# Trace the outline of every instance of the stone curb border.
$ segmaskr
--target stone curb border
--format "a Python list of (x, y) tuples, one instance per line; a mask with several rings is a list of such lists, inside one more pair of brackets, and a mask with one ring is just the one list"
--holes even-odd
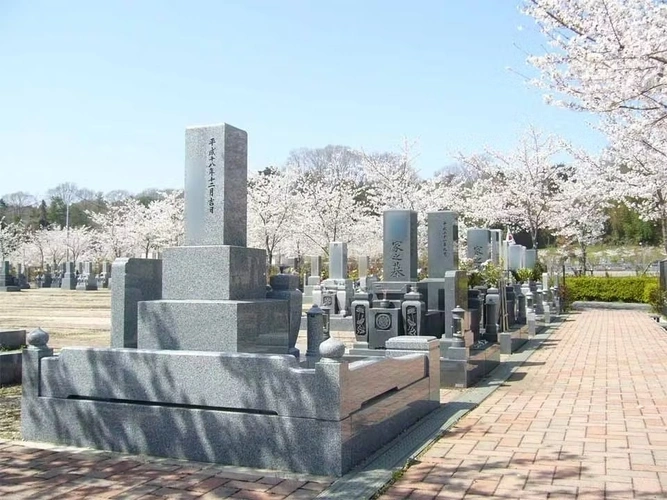
[(413, 461), (441, 437), (443, 433), (480, 404), (508, 379), (550, 336), (566, 319), (569, 315), (565, 313), (558, 316), (552, 316), (552, 322), (548, 325), (538, 325), (539, 332), (516, 353), (507, 355), (499, 367), (475, 386), (467, 389), (460, 395), (433, 412), (374, 454), (360, 466), (337, 480), (315, 498), (322, 499), (370, 499), (394, 480), (394, 473)]

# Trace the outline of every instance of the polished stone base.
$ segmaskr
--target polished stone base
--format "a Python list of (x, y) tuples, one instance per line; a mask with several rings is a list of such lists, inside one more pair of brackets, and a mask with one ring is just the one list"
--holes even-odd
[(0, 288), (0, 292), (19, 292), (21, 291), (20, 287), (16, 286), (1, 286)]
[(500, 365), (500, 344), (488, 344), (480, 349), (449, 347), (448, 350), (449, 358), (440, 358), (441, 374), (441, 387), (467, 388), (474, 385)]
[(311, 369), (302, 369), (292, 356), (177, 351), (152, 351), (132, 349), (65, 348), (56, 356), (42, 356), (33, 348), (25, 349), (23, 362), (22, 437), (27, 440), (257, 468), (278, 469), (339, 477), (439, 406), (439, 373), (431, 368), (437, 365), (437, 345), (423, 339), (425, 345), (419, 352), (406, 345), (392, 356), (349, 363), (324, 360)]
[(522, 347), (529, 339), (528, 328), (525, 326), (520, 328), (511, 330), (507, 332), (503, 332), (499, 334), (500, 340), (500, 354), (512, 354)]

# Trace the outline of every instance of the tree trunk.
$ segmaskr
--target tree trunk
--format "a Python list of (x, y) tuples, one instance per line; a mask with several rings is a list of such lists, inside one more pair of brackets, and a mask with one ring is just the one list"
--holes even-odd
[(663, 215), (661, 219), (661, 224), (663, 248), (667, 253), (667, 216)]
[(581, 260), (583, 271), (583, 276), (586, 276), (587, 255), (587, 246), (584, 244), (580, 243), (580, 247), (582, 251), (582, 255)]

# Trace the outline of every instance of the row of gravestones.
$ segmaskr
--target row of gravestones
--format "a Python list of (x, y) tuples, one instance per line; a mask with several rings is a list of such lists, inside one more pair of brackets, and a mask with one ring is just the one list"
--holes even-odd
[[(417, 213), (409, 210), (390, 210), (383, 213), (383, 281), (367, 276), (368, 258), (360, 258), (360, 282), (355, 292), (347, 274), (347, 246), (341, 242), (330, 243), (329, 251), (329, 278), (320, 282), (321, 257), (311, 257), (311, 274), (308, 278), (305, 296), (312, 295), (312, 302), (324, 310), (328, 330), (353, 329), (357, 340), (353, 354), (368, 354), (370, 350), (384, 348), (387, 340), (402, 335), (434, 336), (442, 340), (444, 356), (454, 334), (452, 311), (460, 306), (462, 313), (462, 331), (472, 332), (465, 345), (475, 345), (498, 342), (499, 334), (517, 325), (524, 324), (532, 311), (544, 315), (542, 286), (546, 294), (549, 290), (547, 275), (544, 284), (532, 284), (523, 293), (520, 285), (501, 284), (503, 293), (497, 288), (477, 287), (468, 291), (466, 271), (458, 270), (458, 215), (453, 212), (441, 211), (428, 213), (428, 277), (420, 281), (417, 277)], [(498, 264), (508, 262), (507, 270), (534, 266), (535, 251), (502, 239), (500, 230), (474, 228), (467, 231), (468, 255), (478, 266), (488, 261)], [(346, 315), (348, 325), (340, 319)]]
[[(109, 288), (111, 275), (111, 265), (107, 262), (102, 263), (100, 274), (94, 275), (92, 263), (88, 262), (79, 263), (79, 268), (75, 270), (75, 262), (63, 263), (60, 270), (52, 273), (48, 264), (45, 272), (36, 274), (34, 281), (37, 288), (59, 288), (71, 290), (96, 290), (100, 288)], [(12, 292), (30, 288), (28, 277), (28, 271), (21, 264), (17, 264), (17, 275), (12, 275), (9, 261), (4, 261), (0, 267), (0, 291)]]

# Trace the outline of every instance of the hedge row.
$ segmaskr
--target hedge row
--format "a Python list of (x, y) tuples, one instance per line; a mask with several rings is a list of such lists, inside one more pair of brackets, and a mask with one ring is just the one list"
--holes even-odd
[(650, 303), (651, 293), (659, 287), (657, 277), (645, 277), (568, 277), (565, 281), (569, 301), (631, 302), (636, 303)]

